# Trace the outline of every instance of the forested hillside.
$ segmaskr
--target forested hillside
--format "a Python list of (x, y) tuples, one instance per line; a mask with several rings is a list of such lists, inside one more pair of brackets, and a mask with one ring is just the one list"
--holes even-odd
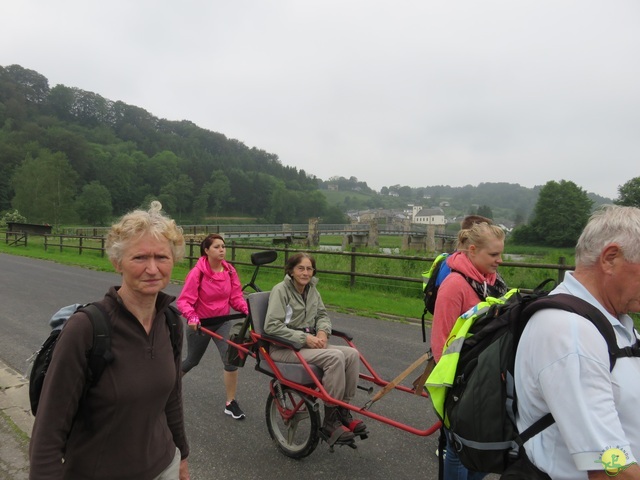
[[(461, 187), (442, 185), (415, 188), (397, 185), (382, 188), (379, 195), (373, 192), (355, 178), (348, 179), (336, 177), (319, 184), (326, 189), (330, 185), (338, 185), (338, 190), (325, 192), (330, 204), (339, 206), (342, 211), (382, 208), (391, 209), (400, 209), (412, 204), (430, 207), (445, 205), (444, 210), (448, 218), (477, 212), (479, 209), (492, 211), (491, 217), (502, 222), (520, 224), (529, 220), (538, 199), (542, 186), (530, 188), (516, 184), (501, 182), (482, 182), (476, 186), (468, 185)], [(604, 203), (611, 203), (613, 200), (591, 193), (587, 193), (588, 198), (592, 200), (594, 208)]]
[(219, 214), (249, 216), (268, 223), (305, 222), (311, 217), (321, 216), (332, 222), (344, 221), (338, 208), (328, 206), (315, 178), (293, 167), (283, 166), (275, 155), (199, 127), (191, 122), (160, 119), (139, 107), (103, 98), (98, 94), (62, 85), (50, 88), (47, 78), (37, 72), (15, 65), (0, 68), (0, 212), (14, 207), (31, 222), (59, 223), (77, 221), (93, 223), (104, 223), (153, 197), (160, 199), (167, 210), (180, 220), (198, 222)]
[[(294, 167), (283, 166), (276, 155), (202, 128), (187, 120), (173, 121), (158, 118), (140, 107), (107, 99), (95, 93), (63, 85), (50, 86), (44, 75), (17, 65), (0, 67), (0, 214), (17, 209), (28, 222), (58, 224), (76, 222), (98, 225), (109, 223), (113, 218), (154, 198), (159, 199), (166, 210), (181, 223), (209, 223), (219, 221), (217, 217), (243, 217), (242, 222), (281, 223), (306, 223), (310, 217), (320, 217), (323, 223), (344, 223), (346, 210), (370, 208), (403, 208), (410, 203), (430, 207), (448, 201), (454, 214), (470, 213), (480, 206), (489, 207), (497, 217), (523, 222), (527, 219), (538, 197), (539, 187), (531, 189), (516, 184), (490, 183), (462, 187), (436, 186), (417, 188), (397, 185), (383, 188), (380, 193), (372, 191), (363, 180), (336, 176), (324, 181)], [(596, 205), (610, 200), (590, 195)]]

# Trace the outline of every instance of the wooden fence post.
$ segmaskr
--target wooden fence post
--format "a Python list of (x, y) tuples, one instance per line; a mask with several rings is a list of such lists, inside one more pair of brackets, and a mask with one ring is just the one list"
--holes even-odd
[(193, 266), (193, 250), (195, 243), (192, 241), (190, 241), (189, 246), (189, 268), (191, 269)]
[[(564, 276), (565, 270), (560, 268), (558, 271), (558, 284), (562, 282), (564, 278)], [(564, 256), (560, 256), (558, 261), (559, 265), (566, 265), (566, 259)]]
[(350, 280), (350, 287), (353, 287), (355, 284), (356, 262), (356, 257), (357, 256), (353, 255), (356, 251), (356, 247), (352, 246), (351, 251), (351, 264), (350, 273), (351, 271)]

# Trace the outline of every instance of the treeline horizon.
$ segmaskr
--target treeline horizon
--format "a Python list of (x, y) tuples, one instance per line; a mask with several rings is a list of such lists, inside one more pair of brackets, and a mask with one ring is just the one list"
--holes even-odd
[[(207, 217), (240, 216), (255, 218), (256, 223), (306, 223), (309, 218), (319, 217), (322, 223), (346, 223), (345, 211), (351, 208), (391, 208), (422, 201), (427, 195), (433, 203), (446, 198), (463, 213), (469, 213), (474, 205), (487, 205), (504, 216), (526, 218), (536, 201), (538, 191), (511, 184), (482, 184), (458, 188), (443, 186), (416, 188), (392, 186), (400, 194), (397, 199), (375, 192), (356, 178), (333, 177), (325, 181), (296, 168), (283, 165), (276, 155), (200, 127), (188, 120), (172, 121), (156, 117), (142, 108), (107, 99), (95, 93), (63, 85), (50, 86), (44, 75), (16, 64), (0, 68), (0, 213), (16, 210), (31, 223), (83, 223), (103, 225), (126, 212), (156, 199), (161, 201), (165, 210), (182, 223), (202, 223)], [(332, 183), (351, 193), (351, 197), (331, 202), (327, 201), (326, 188)]]
[(59, 84), (50, 89), (47, 77), (14, 64), (0, 70), (0, 212), (15, 208), (31, 222), (59, 223), (77, 221), (101, 224), (154, 198), (161, 201), (165, 209), (177, 217), (194, 221), (225, 211), (257, 218), (268, 223), (303, 221), (318, 216), (344, 221), (342, 212), (329, 206), (318, 187), (318, 179), (296, 168), (282, 165), (277, 156), (260, 149), (248, 147), (241, 142), (202, 128), (187, 120), (173, 121), (157, 118), (142, 108), (107, 99), (95, 93)]

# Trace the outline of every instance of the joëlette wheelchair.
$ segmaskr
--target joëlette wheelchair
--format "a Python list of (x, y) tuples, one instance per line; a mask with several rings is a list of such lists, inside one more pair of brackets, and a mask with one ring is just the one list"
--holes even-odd
[[(321, 403), (342, 407), (361, 415), (419, 436), (428, 436), (438, 431), (441, 425), (439, 421), (423, 430), (370, 411), (371, 401), (361, 407), (333, 398), (327, 393), (322, 384), (323, 373), (320, 368), (307, 362), (299, 353), (299, 348), (283, 339), (266, 334), (263, 329), (269, 300), (269, 292), (260, 291), (254, 283), (257, 270), (261, 264), (270, 263), (275, 260), (275, 255), (258, 252), (251, 262), (257, 267), (250, 283), (255, 292), (247, 295), (249, 314), (243, 322), (242, 330), (249, 335), (241, 334), (242, 341), (233, 341), (223, 338), (202, 324), (201, 331), (216, 338), (224, 339), (230, 346), (229, 351), (233, 351), (239, 365), (243, 366), (246, 358), (251, 357), (256, 360), (255, 370), (272, 377), (265, 410), (268, 431), (277, 448), (286, 456), (297, 459), (305, 457), (313, 452), (321, 440), (329, 444), (330, 451), (334, 452), (334, 444), (321, 430)], [(360, 372), (360, 380), (385, 388), (415, 394), (413, 389), (382, 379), (358, 350), (361, 363), (367, 372)], [(274, 362), (269, 353), (270, 345), (284, 346), (294, 351), (300, 363)], [(332, 329), (332, 340), (338, 339), (357, 350), (352, 338), (348, 333)], [(357, 386), (372, 394), (373, 387)], [(356, 449), (355, 441), (344, 444)], [(427, 393), (422, 388), (419, 394), (427, 398)], [(425, 412), (429, 410), (430, 405), (425, 405)], [(368, 432), (359, 438), (365, 439)]]

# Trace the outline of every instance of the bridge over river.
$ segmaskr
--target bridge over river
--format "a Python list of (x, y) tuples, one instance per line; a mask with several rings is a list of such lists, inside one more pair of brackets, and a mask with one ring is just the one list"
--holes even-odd
[[(321, 224), (315, 219), (310, 219), (308, 224), (235, 224), (181, 225), (187, 238), (200, 239), (211, 233), (220, 233), (226, 240), (260, 238), (271, 238), (275, 244), (300, 244), (313, 247), (320, 245), (320, 236), (341, 236), (343, 248), (354, 246), (378, 247), (378, 238), (382, 235), (402, 236), (404, 249), (431, 252), (451, 250), (456, 237), (444, 233), (445, 225), (425, 225), (405, 223), (401, 224), (381, 225), (375, 222), (352, 224)], [(67, 234), (94, 236), (104, 236), (107, 232), (107, 228), (76, 228), (63, 232)]]
[(343, 247), (354, 246), (377, 247), (379, 235), (403, 236), (403, 248), (410, 248), (417, 251), (449, 251), (456, 237), (444, 234), (444, 226), (408, 224), (402, 225), (380, 225), (376, 223), (358, 224), (321, 224), (311, 219), (308, 224), (237, 225), (182, 225), (186, 235), (197, 237), (206, 235), (210, 233), (219, 233), (227, 239), (254, 238), (272, 238), (275, 243), (289, 244), (294, 243), (301, 243), (307, 246), (319, 246), (321, 236), (341, 236), (343, 240)]

